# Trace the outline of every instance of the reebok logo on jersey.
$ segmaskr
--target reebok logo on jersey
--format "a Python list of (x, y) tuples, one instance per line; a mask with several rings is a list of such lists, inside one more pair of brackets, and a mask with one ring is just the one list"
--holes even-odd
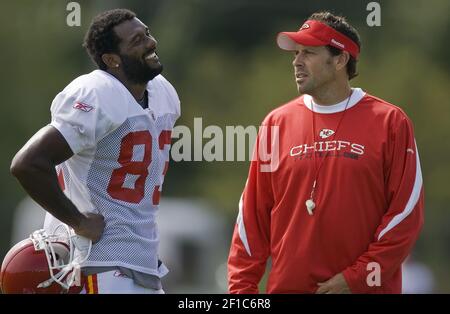
[(335, 132), (333, 130), (329, 129), (322, 129), (319, 134), (319, 136), (323, 139), (327, 138), (334, 134)]
[(127, 277), (125, 274), (119, 271), (115, 271), (113, 275), (115, 277)]
[(414, 150), (410, 148), (408, 148), (407, 150), (407, 154), (408, 153), (414, 154)]
[(80, 103), (82, 102), (78, 102), (73, 105), (74, 110), (75, 109), (78, 109), (83, 111), (85, 112), (89, 112), (94, 109), (92, 106), (86, 104)]

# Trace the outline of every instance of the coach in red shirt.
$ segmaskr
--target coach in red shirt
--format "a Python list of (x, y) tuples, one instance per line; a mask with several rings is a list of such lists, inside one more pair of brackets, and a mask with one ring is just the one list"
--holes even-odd
[[(389, 103), (350, 86), (349, 80), (356, 76), (356, 62), (361, 48), (358, 32), (342, 17), (326, 12), (312, 14), (297, 32), (281, 32), (277, 38), (279, 48), (295, 52), (293, 63), (296, 83), (301, 96), (274, 110), (265, 118), (258, 139), (247, 182), (239, 206), (239, 213), (232, 241), (228, 262), (229, 292), (234, 293), (256, 293), (269, 256), (273, 260), (267, 285), (268, 293), (401, 293), (401, 265), (413, 247), (423, 224), (423, 188), (420, 164), (411, 121), (401, 109)], [(271, 142), (271, 159), (261, 158), (260, 148)]]

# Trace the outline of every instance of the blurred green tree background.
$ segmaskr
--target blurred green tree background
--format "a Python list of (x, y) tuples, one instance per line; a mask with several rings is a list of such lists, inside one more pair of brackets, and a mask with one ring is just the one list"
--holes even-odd
[[(307, 16), (318, 10), (327, 10), (347, 16), (350, 22), (359, 30), (363, 45), (358, 67), (360, 75), (351, 84), (403, 108), (414, 122), (417, 142), (421, 154), (426, 200), (426, 219), (424, 228), (416, 246), (415, 255), (432, 269), (437, 280), (437, 292), (450, 292), (450, 217), (449, 213), (450, 195), (448, 184), (450, 177), (450, 141), (445, 139), (450, 132), (449, 75), (450, 2), (445, 0), (377, 1), (381, 7), (381, 27), (369, 27), (366, 22), (368, 1), (291, 1), (224, 0), (220, 1), (195, 0), (111, 1), (77, 1), (81, 6), (81, 27), (69, 27), (66, 23), (68, 1), (44, 0), (0, 1), (1, 74), (0, 81), (3, 119), (0, 128), (1, 143), (0, 166), (1, 207), (0, 222), (0, 256), (4, 256), (10, 246), (11, 223), (14, 209), (25, 194), (9, 172), (10, 160), (32, 134), (50, 121), (49, 106), (55, 95), (77, 76), (95, 69), (80, 44), (93, 16), (107, 9), (125, 7), (135, 11), (148, 26), (158, 41), (158, 53), (165, 67), (164, 74), (176, 88), (182, 102), (182, 116), (177, 124), (193, 128), (194, 117), (203, 117), (203, 126), (258, 125), (269, 111), (297, 96), (291, 63), (292, 55), (279, 50), (274, 42), (278, 31), (296, 30)], [(172, 162), (165, 183), (163, 196), (204, 198), (213, 204), (229, 218), (231, 232), (237, 212), (237, 204), (247, 176), (248, 162), (203, 162)]]

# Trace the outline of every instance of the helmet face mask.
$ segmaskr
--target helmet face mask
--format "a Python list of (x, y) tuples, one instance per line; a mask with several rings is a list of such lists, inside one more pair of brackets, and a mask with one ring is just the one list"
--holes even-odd
[[(87, 254), (75, 255), (76, 246), (74, 241), (78, 241), (80, 237), (74, 234), (74, 232), (65, 225), (59, 225), (50, 236), (44, 229), (33, 232), (29, 238), (21, 241), (11, 248), (5, 257), (1, 266), (0, 279), (0, 287), (3, 293), (79, 293), (82, 288), (82, 279), (80, 269), (80, 264), (88, 257), (91, 245), (90, 240), (88, 248)], [(64, 232), (56, 232), (61, 226), (64, 226)], [(78, 259), (73, 257), (78, 255)]]

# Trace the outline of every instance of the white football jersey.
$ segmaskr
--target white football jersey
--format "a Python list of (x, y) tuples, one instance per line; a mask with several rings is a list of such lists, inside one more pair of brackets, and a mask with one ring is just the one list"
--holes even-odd
[[(161, 277), (168, 272), (163, 264), (158, 266), (158, 249), (159, 239), (155, 216), (158, 206), (161, 189), (169, 161), (171, 131), (180, 113), (180, 101), (174, 88), (161, 74), (148, 83), (148, 109), (143, 109), (120, 81), (105, 71), (96, 70), (88, 74), (78, 77), (56, 96), (51, 106), (52, 126), (59, 130), (70, 146), (74, 154), (70, 159), (57, 166), (57, 172), (60, 184), (65, 194), (81, 212), (93, 212), (102, 214), (105, 218), (106, 226), (100, 241), (93, 245), (89, 259), (81, 266), (120, 266)], [(49, 232), (60, 222), (47, 212), (45, 227)]]

